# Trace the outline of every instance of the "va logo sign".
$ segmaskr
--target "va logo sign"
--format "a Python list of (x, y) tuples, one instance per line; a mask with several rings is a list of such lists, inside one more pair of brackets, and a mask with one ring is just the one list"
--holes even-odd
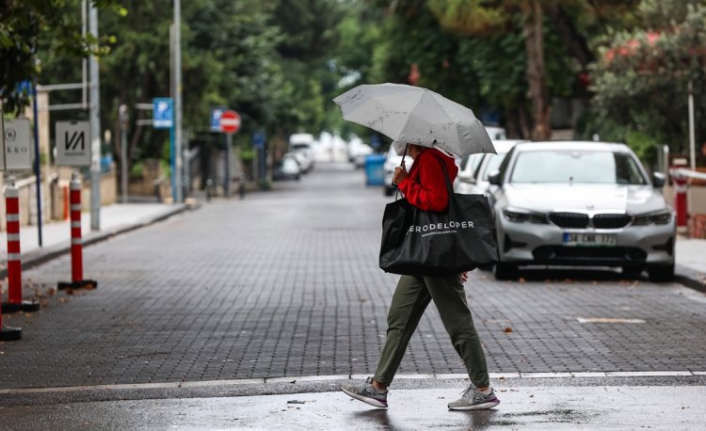
[(81, 152), (85, 151), (85, 143), (86, 137), (83, 131), (76, 130), (72, 131), (66, 130), (64, 139), (66, 148), (65, 147), (66, 152)]
[(62, 166), (82, 167), (91, 165), (91, 159), (90, 128), (90, 123), (87, 121), (67, 121), (56, 123), (56, 139), (57, 165)]

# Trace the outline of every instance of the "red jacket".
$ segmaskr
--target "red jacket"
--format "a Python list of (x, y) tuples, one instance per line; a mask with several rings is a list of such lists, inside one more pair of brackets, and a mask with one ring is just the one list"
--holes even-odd
[(414, 161), (407, 177), (398, 184), (398, 188), (405, 196), (409, 203), (425, 211), (442, 211), (446, 210), (449, 198), (443, 169), (439, 159), (445, 162), (451, 183), (452, 184), (457, 174), (458, 169), (453, 158), (449, 157), (434, 149), (424, 148)]

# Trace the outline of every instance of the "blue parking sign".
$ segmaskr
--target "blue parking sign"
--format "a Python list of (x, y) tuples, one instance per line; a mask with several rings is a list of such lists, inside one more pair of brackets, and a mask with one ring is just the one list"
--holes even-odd
[(220, 120), (223, 113), (226, 109), (227, 108), (212, 108), (211, 113), (210, 129), (214, 132), (219, 132), (221, 131), (220, 126)]
[(174, 119), (174, 115), (173, 98), (153, 98), (153, 127), (157, 129), (168, 129), (173, 127)]

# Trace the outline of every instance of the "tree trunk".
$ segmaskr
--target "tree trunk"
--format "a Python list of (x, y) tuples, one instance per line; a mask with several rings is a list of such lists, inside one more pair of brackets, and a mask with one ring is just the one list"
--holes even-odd
[(532, 126), (531, 139), (536, 140), (546, 140), (551, 138), (550, 115), (550, 107), (544, 58), (543, 39), (543, 14), (540, 0), (527, 0), (524, 4), (524, 33), (527, 57), (527, 76), (532, 109)]

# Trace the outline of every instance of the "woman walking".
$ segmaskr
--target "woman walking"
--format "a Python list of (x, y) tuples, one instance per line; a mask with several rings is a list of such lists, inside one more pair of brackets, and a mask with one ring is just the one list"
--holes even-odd
[[(467, 279), (467, 273), (458, 275), (443, 277), (401, 275), (393, 296), (387, 319), (388, 324), (387, 337), (375, 374), (360, 384), (344, 384), (341, 389), (351, 397), (376, 407), (387, 407), (388, 388), (392, 383), (413, 334), (428, 304), (433, 300), (455, 349), (465, 364), (471, 383), (461, 398), (448, 404), (450, 410), (475, 410), (492, 408), (500, 403), (490, 386), (485, 355), (468, 306), (463, 284)], [(452, 157), (438, 149), (409, 144), (408, 154), (415, 160), (409, 172), (403, 166), (396, 169), (393, 179), (410, 204), (424, 211), (446, 211), (449, 199), (444, 170), (448, 172), (451, 183), (455, 179), (458, 169)]]

